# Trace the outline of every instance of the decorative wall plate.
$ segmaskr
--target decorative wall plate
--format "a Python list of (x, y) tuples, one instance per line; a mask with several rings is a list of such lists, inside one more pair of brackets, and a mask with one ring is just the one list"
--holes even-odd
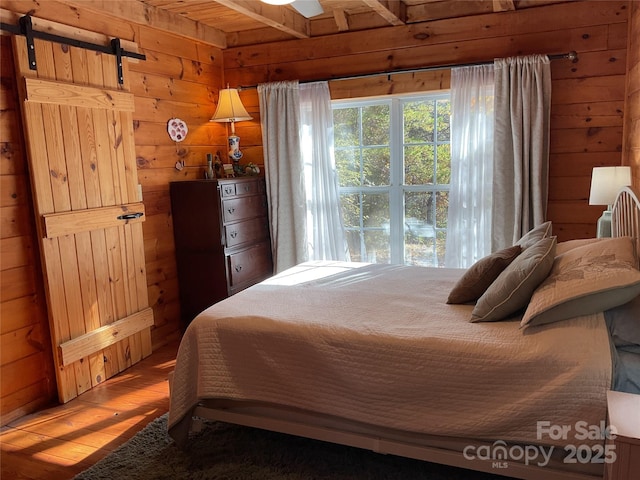
[(167, 124), (167, 130), (170, 137), (173, 141), (178, 142), (183, 141), (186, 137), (188, 130), (186, 123), (182, 120), (178, 118), (171, 118)]

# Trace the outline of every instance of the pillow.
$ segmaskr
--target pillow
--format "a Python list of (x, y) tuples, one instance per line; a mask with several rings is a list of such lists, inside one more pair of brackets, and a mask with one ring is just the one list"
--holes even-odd
[(556, 242), (556, 237), (547, 237), (542, 239), (522, 252), (496, 279), (479, 299), (472, 313), (472, 322), (501, 320), (517, 312), (526, 306), (530, 299), (533, 292), (547, 276), (554, 262)]
[(561, 242), (558, 243), (556, 249), (556, 256), (561, 255), (572, 249), (590, 244), (591, 243), (596, 243), (600, 241), (605, 240), (605, 238), (589, 238), (585, 239), (578, 239)]
[(640, 294), (640, 272), (635, 266), (634, 246), (630, 237), (620, 237), (607, 239), (575, 248), (556, 258), (549, 276), (534, 293), (521, 323), (522, 327), (545, 324), (583, 315), (587, 315), (603, 311), (627, 303)]
[(638, 346), (640, 349), (640, 294), (634, 300), (604, 312), (606, 322), (613, 342), (616, 347), (621, 347)]
[(521, 253), (522, 249), (518, 244), (514, 246), (500, 250), (484, 257), (472, 265), (463, 275), (454, 286), (448, 297), (447, 303), (452, 304), (461, 304), (471, 302), (478, 299), (505, 268)]
[(521, 239), (516, 242), (515, 245), (520, 245), (523, 251), (532, 246), (536, 244), (538, 241), (551, 235), (552, 228), (552, 224), (549, 220), (536, 227), (531, 230), (521, 237)]

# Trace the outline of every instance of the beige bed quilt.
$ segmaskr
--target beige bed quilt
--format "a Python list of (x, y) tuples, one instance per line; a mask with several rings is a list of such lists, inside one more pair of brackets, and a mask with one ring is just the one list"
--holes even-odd
[[(192, 411), (201, 399), (212, 398), (255, 401), (307, 410), (392, 429), (436, 435), (560, 445), (572, 442), (572, 438), (554, 440), (538, 431), (538, 422), (570, 427), (572, 436), (577, 422), (596, 426), (606, 418), (606, 391), (610, 388), (612, 364), (608, 336), (602, 313), (521, 331), (518, 317), (506, 322), (469, 323), (472, 305), (446, 305), (446, 298), (462, 270), (330, 262), (305, 263), (237, 294), (205, 310), (189, 326), (180, 345), (171, 391), (169, 432), (179, 444), (185, 442)], [(586, 439), (578, 443), (602, 443)]]

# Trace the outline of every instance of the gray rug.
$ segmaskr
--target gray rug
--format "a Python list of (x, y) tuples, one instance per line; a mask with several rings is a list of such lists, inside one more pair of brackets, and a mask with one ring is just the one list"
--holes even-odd
[(377, 454), (369, 451), (260, 430), (217, 422), (211, 422), (190, 440), (188, 450), (180, 451), (166, 433), (167, 414), (152, 422), (126, 443), (89, 469), (76, 476), (75, 480), (298, 480), (505, 480), (505, 477), (476, 472), (387, 455)]

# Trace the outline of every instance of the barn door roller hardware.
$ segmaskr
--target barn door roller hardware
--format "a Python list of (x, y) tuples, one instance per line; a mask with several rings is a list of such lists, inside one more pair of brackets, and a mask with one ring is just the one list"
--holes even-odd
[(35, 38), (49, 41), (116, 56), (117, 76), (119, 85), (124, 83), (122, 68), (122, 57), (128, 57), (146, 61), (146, 55), (135, 52), (131, 52), (123, 49), (120, 44), (120, 39), (116, 38), (112, 39), (109, 45), (101, 45), (44, 32), (34, 30), (32, 24), (31, 15), (25, 15), (19, 19), (19, 25), (11, 25), (0, 21), (0, 30), (4, 30), (16, 35), (22, 35), (26, 36), (28, 54), (29, 66), (31, 70), (36, 70), (37, 66), (36, 59), (34, 41)]

